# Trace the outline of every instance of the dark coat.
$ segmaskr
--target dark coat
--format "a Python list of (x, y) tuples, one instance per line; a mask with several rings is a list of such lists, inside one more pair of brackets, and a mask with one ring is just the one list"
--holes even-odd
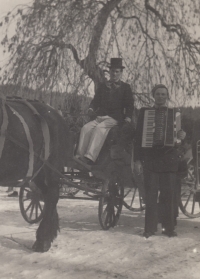
[(130, 86), (130, 85), (121, 81), (119, 85), (120, 86), (109, 86), (109, 82), (108, 84), (104, 83), (100, 84), (99, 88), (96, 90), (95, 95), (90, 105), (90, 109), (91, 108), (95, 111), (97, 116), (103, 116), (107, 115), (111, 117), (120, 122), (126, 117), (132, 118), (133, 108), (134, 107), (133, 96)]
[[(193, 157), (196, 163), (197, 151), (197, 143), (200, 139), (200, 121), (199, 119), (194, 122), (192, 137), (192, 151)], [(198, 151), (200, 151), (200, 148), (198, 148)], [(199, 143), (198, 144), (199, 146)]]
[(135, 139), (134, 154), (134, 159), (135, 161), (139, 160), (143, 162), (144, 168), (154, 172), (177, 172), (180, 160), (179, 152), (176, 147), (167, 147), (169, 146), (161, 147), (157, 147), (147, 148), (141, 147), (142, 141), (143, 124), (144, 120), (144, 113), (147, 108), (141, 108), (138, 119), (137, 123)]

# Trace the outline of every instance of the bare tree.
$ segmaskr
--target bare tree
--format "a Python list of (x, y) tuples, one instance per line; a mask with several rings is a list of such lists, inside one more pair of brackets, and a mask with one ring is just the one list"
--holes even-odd
[(80, 92), (85, 85), (89, 85), (92, 80), (96, 86), (104, 79), (110, 57), (115, 56), (122, 57), (126, 68), (124, 78), (130, 82), (138, 102), (149, 103), (149, 91), (155, 83), (163, 82), (169, 87), (174, 100), (183, 102), (189, 97), (199, 92), (200, 68), (200, 40), (197, 35), (197, 29), (200, 19), (200, 4), (198, 0), (191, 0), (187, 2), (183, 0), (104, 0), (100, 1), (94, 0), (34, 0), (32, 6), (21, 8), (7, 15), (1, 25), (8, 26), (12, 21), (16, 22), (16, 33), (10, 38), (6, 35), (2, 43), (11, 54), (6, 68), (2, 73), (3, 83), (16, 83), (25, 86), (47, 90), (63, 90), (72, 93)]

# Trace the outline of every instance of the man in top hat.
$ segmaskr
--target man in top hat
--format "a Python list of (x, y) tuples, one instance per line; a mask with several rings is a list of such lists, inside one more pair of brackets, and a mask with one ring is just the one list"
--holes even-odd
[(110, 69), (110, 80), (104, 83), (100, 84), (90, 105), (88, 110), (88, 114), (96, 116), (95, 120), (91, 121), (82, 127), (80, 137), (79, 144), (76, 157), (78, 157), (83, 161), (90, 164), (96, 161), (110, 129), (115, 126), (124, 122), (131, 122), (132, 115), (133, 111), (133, 95), (131, 90), (130, 85), (122, 81), (121, 80), (123, 69), (122, 62), (122, 58), (111, 58)]

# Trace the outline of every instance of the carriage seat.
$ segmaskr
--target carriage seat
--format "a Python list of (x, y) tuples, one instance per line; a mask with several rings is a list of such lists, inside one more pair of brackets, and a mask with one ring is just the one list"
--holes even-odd
[(134, 129), (131, 124), (122, 126), (115, 126), (111, 128), (106, 139), (98, 158), (97, 159), (97, 164), (99, 160), (99, 159), (107, 153), (110, 153), (110, 157), (115, 160), (117, 159), (121, 159), (123, 158), (129, 165), (132, 151), (132, 145), (134, 134)]
[[(69, 135), (69, 152), (68, 156), (69, 158), (73, 158), (76, 152), (76, 149), (77, 147), (80, 134), (80, 132), (77, 133), (76, 131), (72, 130), (70, 130)], [(109, 132), (105, 142), (104, 145), (107, 148), (105, 149), (109, 149), (112, 145), (116, 145), (119, 137), (120, 129), (118, 126), (114, 126), (116, 127), (111, 128)]]
[(126, 186), (131, 188), (134, 187), (134, 183), (133, 178), (131, 166), (132, 155), (133, 143), (134, 134), (134, 130), (131, 124), (126, 126), (126, 124), (123, 126), (116, 126), (112, 128), (109, 132), (105, 142), (99, 155), (95, 163), (94, 168), (96, 164), (98, 167), (102, 167), (102, 170), (108, 177), (111, 173), (113, 175), (117, 173), (122, 179)]
[(134, 129), (131, 123), (125, 123), (124, 125), (120, 126), (115, 126), (111, 128), (109, 132), (105, 142), (104, 145), (106, 145), (110, 147), (114, 145), (117, 145), (124, 149), (128, 152), (130, 151), (128, 148), (129, 145), (132, 141), (134, 137)]
[(111, 128), (109, 132), (105, 141), (104, 145), (110, 148), (112, 146), (118, 144), (119, 139), (120, 135), (120, 128), (119, 126), (115, 126)]
[[(111, 128), (106, 139), (104, 144), (96, 161), (94, 165), (86, 167), (85, 165), (80, 164), (80, 161), (75, 160), (74, 156), (76, 153), (76, 147), (78, 143), (79, 136), (80, 135), (73, 131), (70, 132), (69, 141), (69, 149), (70, 154), (65, 165), (67, 167), (70, 169), (77, 169), (82, 172), (91, 172), (96, 178), (101, 179), (106, 179), (112, 174), (113, 176), (113, 171), (122, 177), (124, 182), (126, 186), (131, 188), (134, 187), (134, 184), (131, 167), (132, 151), (133, 134), (133, 129), (129, 129), (117, 126)], [(124, 145), (123, 140), (127, 141)]]
[[(127, 127), (125, 123), (126, 126), (115, 126), (111, 128), (106, 139), (98, 158), (95, 164), (101, 164), (102, 160), (102, 156), (104, 159), (105, 157), (109, 152), (112, 159), (119, 159), (123, 156), (122, 154), (124, 149), (126, 149), (126, 153), (129, 153), (129, 157), (130, 157), (131, 151), (131, 145), (133, 138), (134, 130), (131, 124)], [(69, 161), (73, 161), (73, 159), (76, 153), (76, 149), (77, 147), (80, 134), (72, 130), (71, 129), (69, 136), (69, 149), (68, 160), (67, 164), (69, 164)]]

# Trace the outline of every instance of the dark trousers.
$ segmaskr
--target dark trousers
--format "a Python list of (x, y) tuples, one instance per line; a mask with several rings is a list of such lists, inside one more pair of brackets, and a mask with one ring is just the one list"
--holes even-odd
[[(153, 232), (153, 233), (157, 231), (157, 225), (159, 221), (165, 230), (172, 231), (174, 230), (176, 223), (176, 218), (178, 215), (178, 193), (177, 180), (177, 176), (176, 172), (168, 172), (164, 173), (154, 172), (144, 169), (144, 183), (146, 194), (146, 201), (145, 224), (145, 232)], [(158, 198), (158, 191), (160, 191), (160, 194)]]

